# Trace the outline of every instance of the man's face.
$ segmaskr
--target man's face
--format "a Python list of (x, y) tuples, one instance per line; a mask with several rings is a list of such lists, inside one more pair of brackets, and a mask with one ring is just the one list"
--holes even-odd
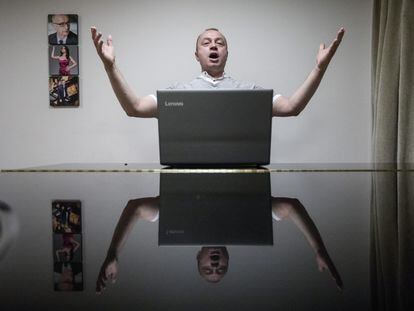
[(59, 38), (66, 38), (69, 33), (70, 28), (69, 17), (66, 15), (54, 15), (52, 18), (52, 22), (55, 29), (57, 33)]
[(219, 32), (215, 30), (208, 30), (201, 34), (197, 42), (197, 48), (195, 54), (197, 60), (200, 64), (203, 71), (207, 71), (211, 76), (220, 75), (224, 72), (224, 70), (228, 55), (227, 44), (225, 37)]
[(205, 279), (210, 282), (217, 283), (223, 278), (226, 273), (228, 269), (228, 264), (229, 258), (227, 250), (225, 247), (203, 247), (199, 252), (197, 256), (198, 266), (199, 272), (201, 276)]

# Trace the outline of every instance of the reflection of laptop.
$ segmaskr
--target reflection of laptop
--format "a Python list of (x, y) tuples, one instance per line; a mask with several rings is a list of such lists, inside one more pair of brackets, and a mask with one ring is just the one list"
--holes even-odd
[(159, 245), (273, 245), (273, 237), (270, 188), (270, 173), (161, 173), (160, 178), (160, 203), (159, 226)]
[(273, 90), (157, 90), (160, 157), (161, 164), (175, 166), (217, 166), (264, 165), (270, 162), (271, 127)]

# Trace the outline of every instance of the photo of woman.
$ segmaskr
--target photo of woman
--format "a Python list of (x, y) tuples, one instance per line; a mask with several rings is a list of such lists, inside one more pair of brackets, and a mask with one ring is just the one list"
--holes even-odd
[[(50, 75), (58, 75), (65, 76), (76, 75), (78, 74), (77, 65), (78, 65), (75, 59), (77, 57), (77, 47), (73, 47), (69, 48), (67, 45), (57, 46), (59, 51), (58, 55), (55, 54), (56, 46), (51, 46), (51, 60), (49, 64), (50, 71)], [(74, 57), (71, 56), (71, 50), (76, 56)]]
[(60, 261), (66, 262), (81, 261), (81, 250), (79, 249), (81, 245), (81, 236), (68, 233), (58, 234), (54, 235), (55, 253), (56, 258), (55, 261), (59, 262)]

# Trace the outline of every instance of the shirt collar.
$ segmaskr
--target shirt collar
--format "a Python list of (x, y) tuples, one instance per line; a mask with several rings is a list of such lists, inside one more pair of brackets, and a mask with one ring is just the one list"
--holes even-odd
[(67, 36), (63, 38), (59, 38), (57, 34), (57, 42), (59, 45), (59, 41), (62, 41), (62, 44), (66, 44)]
[(213, 84), (217, 83), (222, 80), (224, 80), (227, 76), (228, 75), (224, 72), (222, 76), (218, 78), (214, 78), (211, 76), (205, 71), (203, 71), (199, 77), (204, 80)]

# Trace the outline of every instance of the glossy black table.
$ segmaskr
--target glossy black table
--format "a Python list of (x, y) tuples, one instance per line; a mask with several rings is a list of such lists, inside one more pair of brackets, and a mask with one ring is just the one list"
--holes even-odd
[[(333, 164), (278, 164), (262, 168), (222, 169), (168, 169), (156, 165), (107, 163), (103, 164), (62, 164), (43, 167), (0, 171), (0, 274), (1, 310), (90, 310), (123, 310), (132, 308), (142, 310), (227, 310), (233, 308), (240, 310), (347, 310), (412, 309), (414, 277), (412, 264), (414, 255), (413, 228), (414, 216), (413, 165)], [(116, 283), (110, 281), (116, 271)]]

